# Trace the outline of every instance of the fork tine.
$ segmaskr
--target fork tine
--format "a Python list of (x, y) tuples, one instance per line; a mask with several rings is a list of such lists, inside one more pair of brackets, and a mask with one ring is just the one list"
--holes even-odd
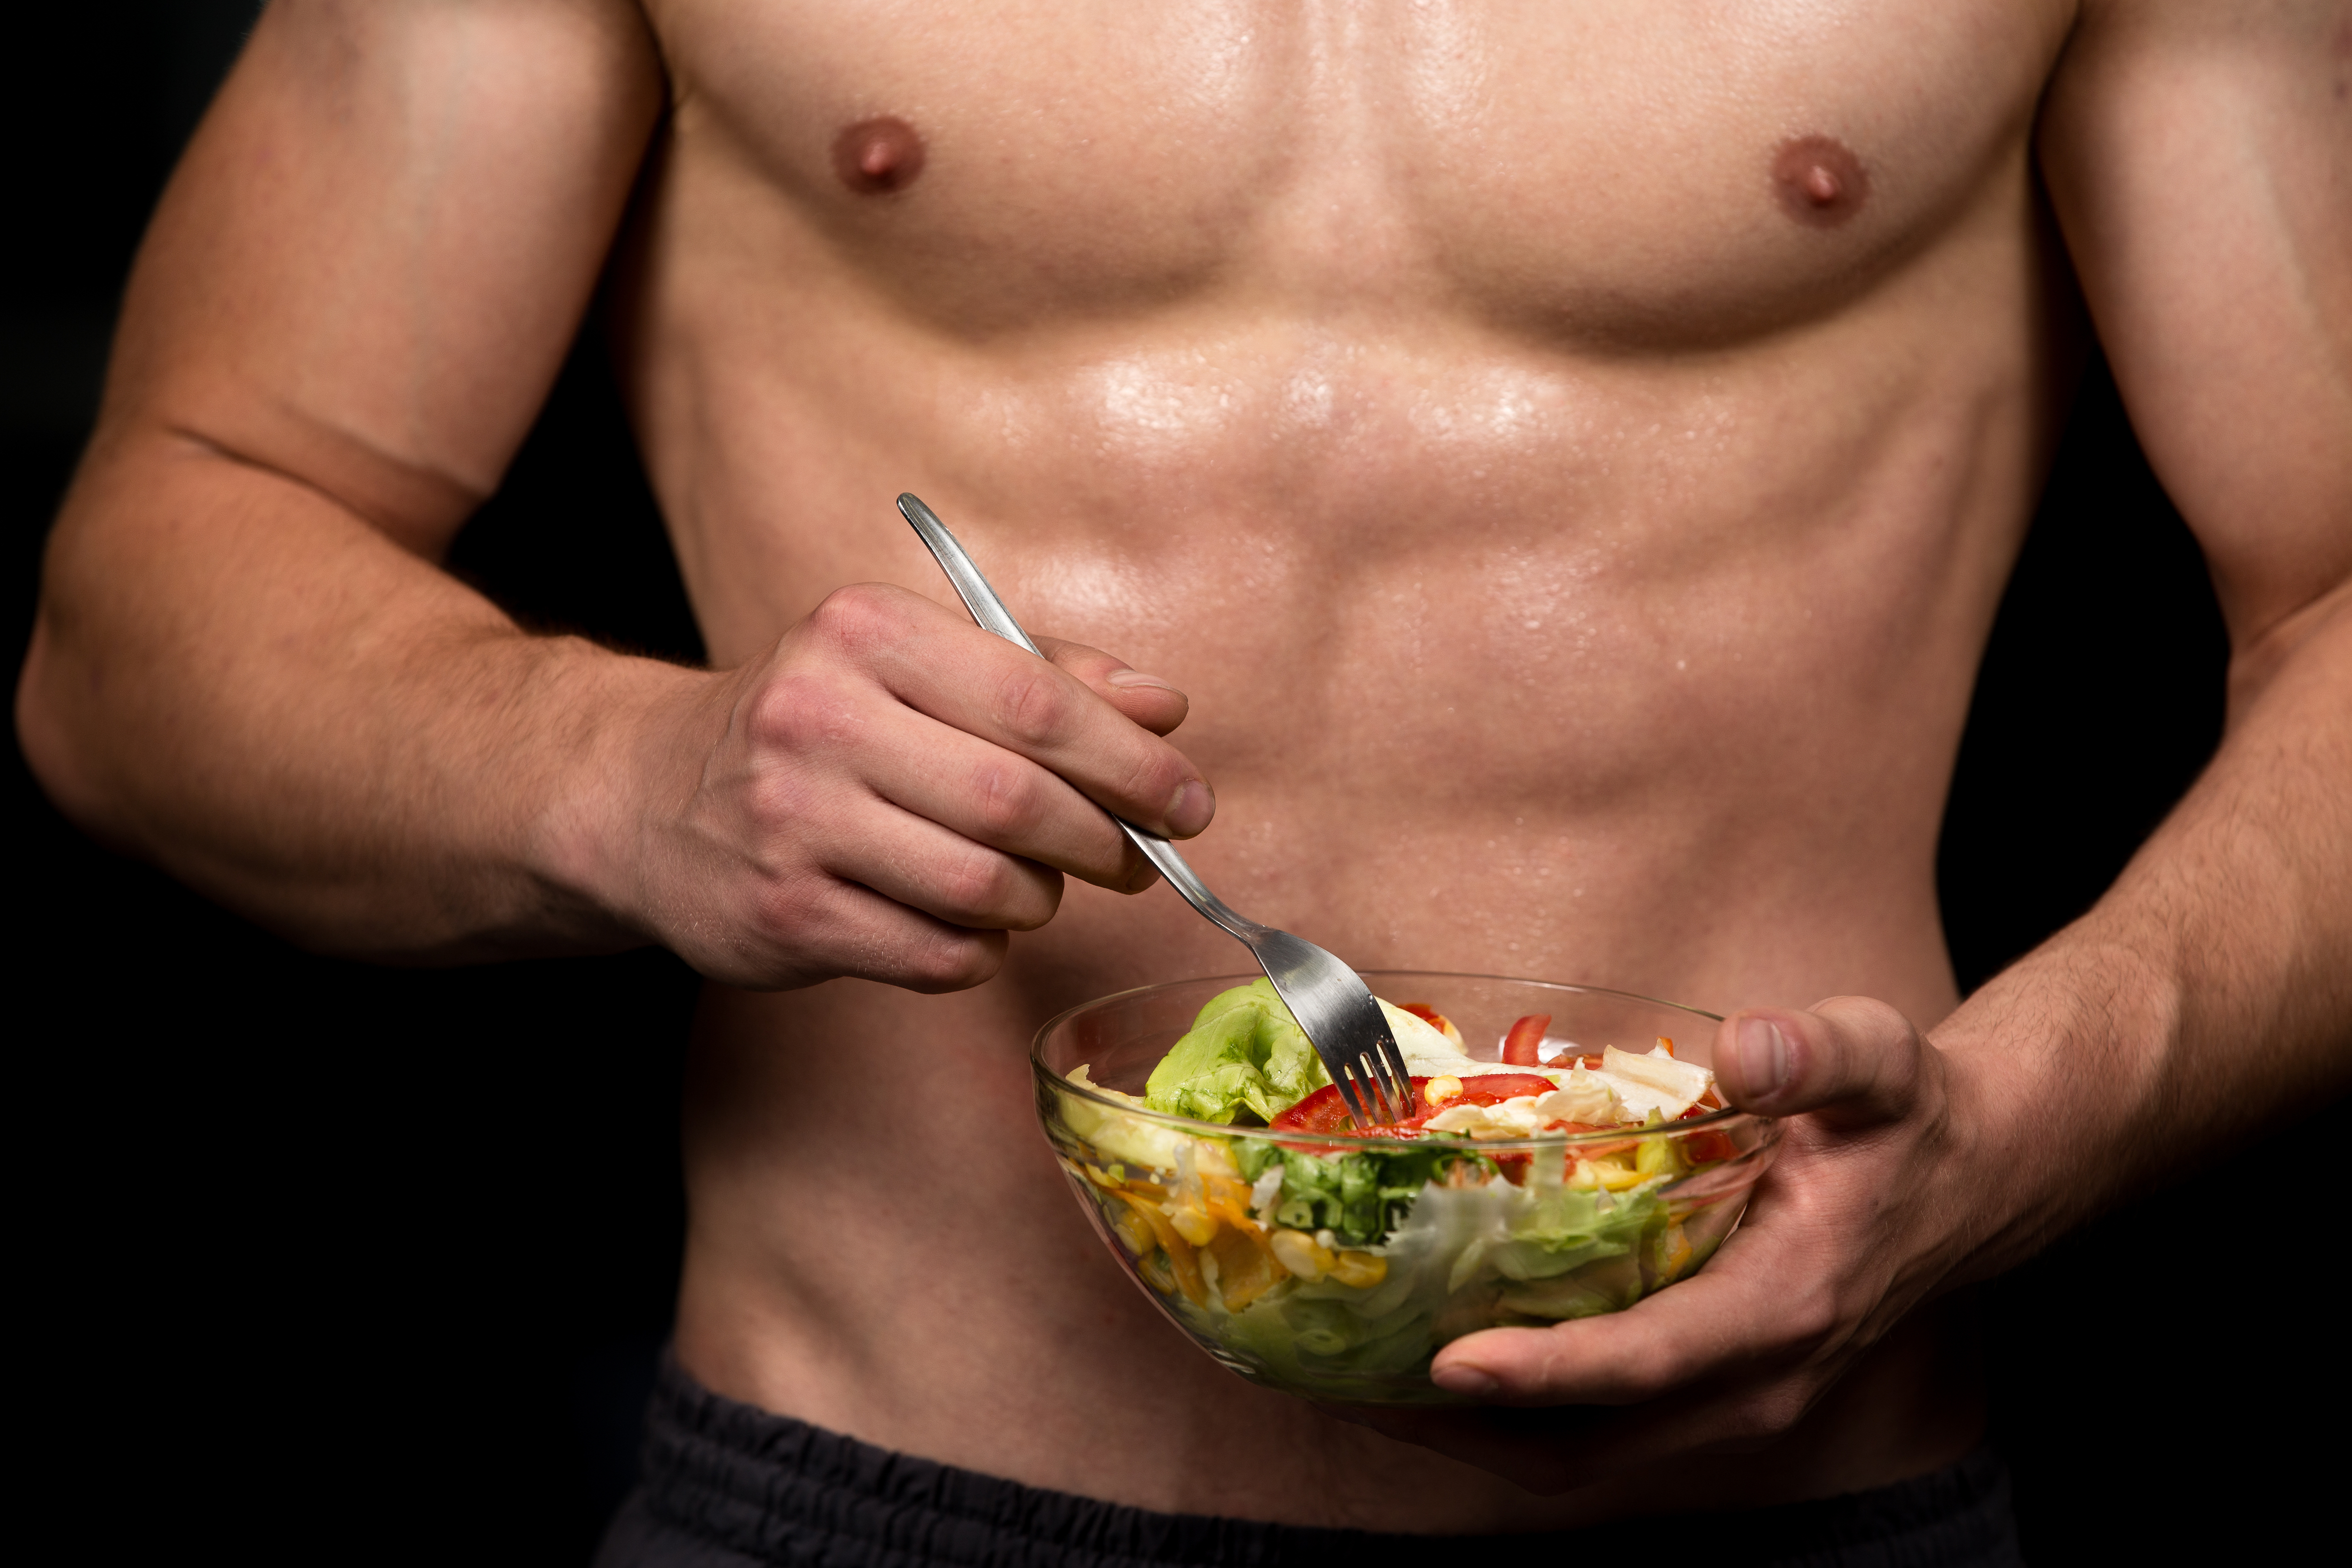
[(1377, 1052), (1369, 1048), (1360, 1054), (1351, 1065), (1351, 1069), (1362, 1081), (1383, 1123), (1398, 1120), (1390, 1086), (1381, 1069), (1381, 1064)]
[(1402, 1057), (1402, 1049), (1391, 1037), (1382, 1041), (1374, 1053), (1379, 1067), (1385, 1070), (1391, 1093), (1395, 1097), (1401, 1109), (1399, 1120), (1411, 1116), (1414, 1102), (1409, 1065)]
[(1414, 1112), (1414, 1099), (1409, 1075), (1398, 1072), (1391, 1064), (1390, 1069), (1391, 1090), (1399, 1107), (1399, 1121), (1410, 1118)]
[(1349, 1074), (1344, 1070), (1329, 1075), (1342, 1100), (1348, 1105), (1353, 1124), (1360, 1131), (1374, 1124), (1369, 1115), (1359, 1088)]
[(1385, 1064), (1377, 1049), (1363, 1053), (1352, 1069), (1362, 1078), (1368, 1087), (1370, 1096), (1384, 1123), (1401, 1121), (1410, 1114), (1411, 1100), (1409, 1095), (1400, 1095), (1382, 1069)]

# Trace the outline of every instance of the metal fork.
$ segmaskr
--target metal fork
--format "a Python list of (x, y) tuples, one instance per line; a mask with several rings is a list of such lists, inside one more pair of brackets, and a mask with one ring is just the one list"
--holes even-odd
[[(1241, 917), (1210, 891), (1168, 838), (1114, 816), (1113, 820), (1188, 904), (1250, 948), (1267, 977), (1309, 1039), (1359, 1128), (1400, 1121), (1412, 1114), (1413, 1100), (1407, 1065), (1381, 1010), (1357, 973), (1328, 952), (1303, 939)], [(932, 553), (980, 626), (1034, 654), (1038, 651), (957, 540), (924, 502), (911, 494), (901, 494), (897, 506)]]

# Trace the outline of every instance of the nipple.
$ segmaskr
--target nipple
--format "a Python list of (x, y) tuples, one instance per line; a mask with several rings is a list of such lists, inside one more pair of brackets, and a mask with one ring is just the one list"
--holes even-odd
[(832, 148), (835, 173), (848, 190), (866, 195), (886, 194), (904, 189), (919, 176), (925, 163), (926, 147), (919, 134), (908, 122), (890, 115), (851, 123), (839, 133)]
[(1841, 225), (1861, 210), (1869, 196), (1869, 179), (1858, 158), (1840, 142), (1830, 136), (1813, 135), (1790, 140), (1780, 148), (1773, 166), (1773, 179), (1785, 213), (1809, 226), (1828, 227)]

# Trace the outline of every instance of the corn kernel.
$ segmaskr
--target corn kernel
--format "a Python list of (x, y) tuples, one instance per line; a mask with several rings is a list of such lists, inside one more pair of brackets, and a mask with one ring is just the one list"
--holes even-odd
[(1349, 1250), (1337, 1253), (1330, 1276), (1339, 1283), (1352, 1288), (1368, 1289), (1382, 1282), (1388, 1270), (1386, 1258), (1359, 1250)]
[(1200, 1208), (1171, 1204), (1163, 1205), (1176, 1232), (1194, 1247), (1206, 1246), (1217, 1231), (1217, 1220)]
[(1112, 1219), (1112, 1227), (1130, 1255), (1139, 1257), (1148, 1253), (1157, 1245), (1148, 1226), (1132, 1210), (1123, 1207)]
[(1336, 1260), (1330, 1250), (1317, 1245), (1314, 1238), (1298, 1230), (1280, 1229), (1273, 1234), (1269, 1244), (1276, 1258), (1292, 1275), (1312, 1284), (1332, 1271)]
[(1433, 1107), (1444, 1104), (1459, 1098), (1464, 1093), (1464, 1086), (1460, 1078), (1451, 1075), (1442, 1075), (1430, 1079), (1424, 1089), (1424, 1101)]

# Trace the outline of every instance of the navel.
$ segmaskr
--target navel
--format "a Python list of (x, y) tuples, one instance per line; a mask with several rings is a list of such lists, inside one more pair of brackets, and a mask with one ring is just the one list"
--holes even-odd
[(884, 195), (904, 189), (919, 175), (926, 159), (925, 142), (912, 125), (892, 115), (857, 121), (842, 130), (832, 147), (835, 174), (849, 190), (865, 195)]
[(1812, 226), (1828, 227), (1843, 224), (1862, 209), (1869, 196), (1869, 178), (1858, 157), (1842, 142), (1829, 136), (1813, 135), (1792, 139), (1781, 146), (1773, 163), (1773, 181), (1784, 211), (1795, 220)]

